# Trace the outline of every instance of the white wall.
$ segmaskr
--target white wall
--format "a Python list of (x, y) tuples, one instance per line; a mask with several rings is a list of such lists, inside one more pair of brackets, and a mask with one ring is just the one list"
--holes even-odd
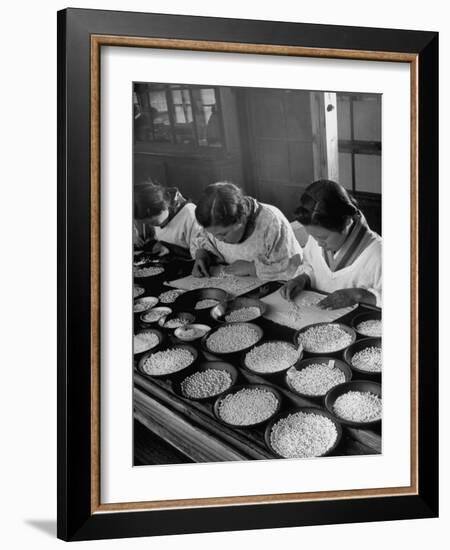
[[(0, 114), (2, 142), (0, 220), (2, 227), (2, 283), (0, 287), (0, 303), (2, 311), (0, 401), (2, 423), (0, 485), (1, 525), (0, 538), (2, 547), (12, 550), (17, 548), (50, 549), (63, 544), (55, 539), (56, 495), (56, 120), (56, 10), (66, 7), (65, 3), (54, 0), (36, 3), (28, 0), (19, 3), (7, 2), (2, 7), (2, 76)], [(76, 7), (142, 11), (352, 25), (418, 29), (441, 31), (441, 120), (449, 120), (448, 92), (449, 88), (450, 40), (444, 1), (439, 0), (400, 2), (381, 0), (371, 6), (359, 1), (292, 2), (288, 0), (249, 2), (230, 0), (226, 2), (167, 0), (163, 3), (123, 0), (98, 0), (97, 2), (77, 1)], [(441, 519), (342, 526), (312, 527), (265, 531), (199, 535), (85, 543), (84, 549), (96, 546), (147, 548), (150, 543), (154, 549), (196, 548), (239, 548), (306, 547), (361, 548), (362, 541), (367, 550), (399, 544), (412, 550), (426, 547), (434, 541), (437, 548), (444, 547), (437, 539), (449, 536), (450, 505), (449, 488), (449, 399), (442, 403), (441, 484)], [(441, 205), (450, 204), (448, 165), (443, 163)], [(441, 150), (447, 154), (450, 145), (446, 126), (442, 123)], [(450, 380), (448, 365), (442, 365), (441, 388), (448, 388)], [(448, 279), (449, 262), (442, 259), (442, 280)], [(448, 302), (448, 288), (442, 288), (441, 303)], [(448, 237), (449, 223), (442, 215), (443, 230)], [(30, 100), (36, 108), (32, 113), (24, 107)], [(448, 335), (449, 325), (442, 326), (442, 334)], [(445, 238), (441, 237), (442, 247), (448, 245)]]

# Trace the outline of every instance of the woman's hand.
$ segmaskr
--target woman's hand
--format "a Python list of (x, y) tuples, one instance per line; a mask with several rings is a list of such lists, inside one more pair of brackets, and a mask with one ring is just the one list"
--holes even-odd
[(160, 255), (163, 251), (165, 247), (158, 241), (156, 241), (151, 248), (150, 253), (154, 255)]
[(141, 249), (149, 242), (153, 240), (152, 236), (150, 235), (144, 237), (141, 233), (138, 228), (134, 223), (133, 226), (133, 244), (135, 248), (137, 248)]
[(323, 309), (337, 309), (352, 306), (361, 302), (372, 304), (376, 304), (376, 298), (371, 292), (365, 289), (354, 288), (350, 289), (341, 289), (332, 293), (322, 300), (317, 305)]
[(209, 268), (209, 275), (212, 277), (220, 277), (222, 274), (224, 270), (224, 265), (222, 264), (219, 264), (215, 265), (211, 265)]
[(242, 277), (243, 276), (256, 276), (256, 270), (254, 262), (242, 260), (238, 260), (225, 267), (223, 271), (228, 274), (232, 274), (233, 275)]
[(134, 247), (139, 249), (143, 248), (148, 241), (149, 240), (145, 239), (137, 233), (134, 233), (133, 238), (133, 243)]
[(211, 259), (207, 251), (203, 249), (199, 249), (196, 253), (195, 262), (193, 267), (192, 274), (195, 277), (210, 277), (209, 270), (211, 262)]
[(302, 274), (289, 281), (280, 289), (280, 293), (283, 298), (289, 301), (293, 301), (299, 293), (303, 291), (305, 287), (309, 282), (309, 278), (306, 274)]

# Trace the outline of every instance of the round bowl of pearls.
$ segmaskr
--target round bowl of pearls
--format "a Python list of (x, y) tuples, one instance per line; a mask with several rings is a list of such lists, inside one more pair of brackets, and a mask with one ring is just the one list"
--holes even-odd
[(188, 342), (197, 340), (201, 338), (211, 330), (211, 327), (207, 325), (197, 323), (193, 323), (184, 325), (175, 329), (174, 334), (180, 341)]
[(216, 321), (220, 323), (251, 322), (255, 320), (263, 315), (267, 308), (265, 303), (257, 299), (242, 297), (237, 297), (237, 298), (219, 303), (219, 304), (212, 308), (210, 312), (212, 318)]
[(135, 358), (139, 358), (141, 356), (145, 353), (151, 350), (155, 350), (160, 347), (162, 343), (164, 338), (163, 334), (159, 331), (154, 329), (144, 329), (134, 335), (133, 342), (133, 351)]
[(177, 297), (173, 305), (174, 310), (179, 311), (195, 311), (196, 315), (205, 312), (209, 315), (209, 310), (223, 301), (230, 299), (230, 294), (223, 290), (218, 288), (206, 287), (207, 288), (196, 289), (184, 292), (184, 293)]
[(328, 411), (313, 407), (302, 407), (283, 412), (270, 421), (265, 431), (265, 441), (268, 448), (279, 458), (305, 458), (322, 457), (332, 454), (338, 446), (342, 436), (342, 427)]
[(291, 343), (281, 340), (270, 340), (259, 342), (241, 355), (241, 365), (247, 371), (253, 374), (272, 379), (280, 376), (288, 369), (294, 365), (302, 358), (303, 350), (301, 346), (297, 347)]
[(353, 318), (351, 324), (352, 326), (358, 334), (364, 337), (382, 337), (382, 317), (381, 312), (377, 311), (368, 311), (357, 315)]
[(364, 338), (357, 341), (347, 348), (344, 353), (344, 359), (358, 377), (380, 380), (382, 373), (382, 338)]
[(322, 400), (329, 390), (335, 386), (351, 380), (352, 376), (352, 372), (348, 365), (343, 361), (332, 357), (320, 356), (312, 358), (303, 359), (294, 366), (288, 369), (285, 374), (285, 382), (287, 387), (293, 392), (302, 397), (317, 400)]
[(186, 399), (206, 402), (215, 399), (233, 386), (234, 386), (239, 374), (237, 369), (229, 363), (216, 361), (204, 362), (196, 365), (195, 369), (187, 375), (183, 372), (172, 380), (172, 388), (176, 394)]
[(361, 428), (375, 427), (381, 423), (382, 415), (382, 393), (381, 384), (368, 380), (359, 380), (344, 383), (334, 387), (325, 395), (325, 405), (328, 411), (341, 423), (352, 427)]
[(203, 337), (201, 341), (201, 345), (203, 349), (207, 354), (211, 354), (215, 356), (225, 356), (242, 352), (249, 349), (260, 341), (263, 336), (263, 330), (258, 325), (251, 323), (227, 323), (215, 328)]
[(271, 386), (260, 384), (247, 384), (233, 387), (220, 396), (215, 402), (213, 409), (215, 415), (218, 420), (228, 426), (235, 428), (252, 428), (266, 423), (279, 412), (281, 405), (281, 395), (276, 389)]
[(138, 298), (134, 301), (133, 310), (135, 314), (140, 314), (156, 306), (159, 301), (157, 297), (149, 296), (145, 296)]
[(177, 298), (186, 292), (185, 290), (179, 289), (170, 289), (168, 290), (163, 292), (159, 295), (159, 299), (160, 303), (165, 305), (174, 303)]
[(151, 351), (143, 355), (140, 360), (138, 366), (138, 370), (143, 374), (150, 377), (161, 378), (170, 378), (193, 365), (197, 359), (198, 353), (194, 347), (184, 344), (172, 345), (164, 349), (157, 351)]
[(325, 355), (336, 354), (341, 352), (356, 340), (356, 334), (354, 330), (346, 325), (338, 322), (318, 323), (306, 326), (299, 330), (294, 335), (294, 345), (302, 345), (305, 352), (314, 355)]
[(144, 267), (138, 266), (133, 268), (133, 272), (134, 278), (142, 279), (143, 278), (161, 276), (164, 274), (165, 268), (160, 265), (149, 265)]
[(166, 329), (174, 330), (192, 323), (195, 321), (195, 317), (192, 313), (184, 312), (180, 312), (178, 313), (171, 313), (166, 316), (161, 318), (158, 322), (159, 326)]
[(140, 314), (140, 320), (143, 326), (154, 324), (159, 322), (163, 318), (167, 317), (168, 315), (172, 313), (172, 309), (168, 307), (164, 306), (158, 306), (152, 308), (149, 310)]

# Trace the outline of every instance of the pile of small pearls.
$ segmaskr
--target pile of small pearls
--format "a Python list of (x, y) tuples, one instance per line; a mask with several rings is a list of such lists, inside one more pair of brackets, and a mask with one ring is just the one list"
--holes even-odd
[(158, 345), (160, 341), (158, 335), (152, 332), (142, 332), (134, 335), (134, 353), (137, 354), (151, 349)]
[(365, 336), (372, 337), (382, 337), (382, 324), (380, 320), (368, 320), (362, 322), (357, 325), (356, 330), (361, 334)]
[(232, 379), (230, 373), (224, 370), (212, 369), (206, 369), (208, 370), (196, 372), (181, 382), (182, 394), (189, 398), (198, 399), (212, 397), (217, 395), (228, 389), (232, 384)]
[(301, 394), (315, 396), (320, 396), (324, 395), (333, 387), (346, 381), (344, 372), (332, 365), (321, 363), (311, 364), (300, 370), (293, 368), (289, 369), (287, 375), (290, 383), (295, 390)]
[(272, 373), (281, 371), (286, 369), (293, 365), (299, 358), (300, 352), (286, 342), (280, 341), (278, 342), (266, 342), (255, 347), (246, 354), (245, 359), (245, 365), (252, 371), (260, 373)]
[(360, 370), (371, 372), (381, 372), (382, 368), (382, 355), (380, 347), (370, 346), (358, 352), (353, 355), (351, 361), (352, 366)]
[(247, 322), (255, 319), (260, 316), (260, 309), (254, 305), (250, 307), (246, 307), (234, 310), (229, 313), (224, 317), (227, 322)]
[(376, 395), (370, 392), (350, 391), (339, 396), (336, 400), (333, 406), (333, 410), (336, 415), (344, 420), (356, 422), (369, 422), (381, 419), (382, 407), (382, 399)]
[(189, 324), (190, 321), (187, 319), (175, 318), (173, 318), (168, 320), (163, 324), (164, 328), (173, 329), (178, 328), (187, 324)]
[(153, 323), (158, 321), (163, 317), (164, 317), (172, 312), (173, 311), (169, 308), (154, 308), (156, 309), (151, 309), (141, 317), (143, 321), (147, 322), (148, 323)]
[(178, 297), (186, 291), (178, 289), (173, 289), (162, 293), (159, 297), (160, 302), (165, 304), (169, 303), (173, 303)]
[(289, 415), (275, 423), (271, 431), (270, 436), (271, 445), (277, 453), (286, 458), (305, 458), (322, 456), (335, 444), (338, 434), (335, 424), (328, 418), (322, 415), (312, 413), (298, 412)]
[(219, 301), (214, 299), (205, 299), (198, 301), (195, 306), (195, 309), (198, 310), (208, 309), (213, 307), (219, 304)]
[(133, 309), (135, 313), (142, 312), (149, 309), (153, 307), (158, 303), (158, 299), (156, 297), (148, 296), (149, 297), (144, 297), (139, 299), (135, 302), (134, 307)]
[(248, 325), (235, 323), (227, 326), (221, 327), (210, 335), (206, 342), (207, 347), (211, 352), (224, 353), (233, 353), (250, 347), (258, 342), (260, 338), (260, 335), (257, 330)]
[(169, 348), (169, 349), (152, 354), (148, 357), (145, 360), (142, 364), (142, 368), (144, 372), (150, 375), (158, 375), (171, 374), (187, 367), (194, 361), (194, 356), (188, 350), (181, 348)]
[(276, 412), (279, 401), (272, 392), (257, 388), (244, 388), (235, 393), (228, 394), (225, 398), (220, 401), (219, 408), (219, 415), (221, 419), (230, 424), (241, 426), (246, 426), (262, 422), (270, 418)]
[(144, 294), (145, 290), (145, 289), (139, 286), (134, 286), (133, 289), (133, 298), (136, 298)]
[(151, 267), (139, 268), (135, 269), (134, 272), (134, 276), (137, 277), (144, 277), (155, 276), (160, 274), (164, 272), (164, 268), (155, 266), (149, 266)]
[(312, 326), (300, 333), (298, 339), (299, 341), (307, 352), (320, 353), (331, 353), (343, 349), (352, 343), (352, 336), (337, 324), (330, 323), (328, 324)]

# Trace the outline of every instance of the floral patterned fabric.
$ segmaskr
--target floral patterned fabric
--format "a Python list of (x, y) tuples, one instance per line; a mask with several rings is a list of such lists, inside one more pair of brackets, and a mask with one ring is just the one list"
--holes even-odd
[(296, 238), (289, 222), (279, 209), (271, 205), (261, 203), (261, 208), (256, 218), (254, 230), (243, 242), (236, 244), (228, 244), (216, 239), (203, 228), (192, 241), (191, 254), (194, 258), (197, 249), (204, 249), (216, 256), (219, 263), (231, 264), (238, 260), (252, 261), (255, 265), (257, 277), (264, 281), (275, 280), (288, 280), (297, 274), (302, 258), (302, 249)]

